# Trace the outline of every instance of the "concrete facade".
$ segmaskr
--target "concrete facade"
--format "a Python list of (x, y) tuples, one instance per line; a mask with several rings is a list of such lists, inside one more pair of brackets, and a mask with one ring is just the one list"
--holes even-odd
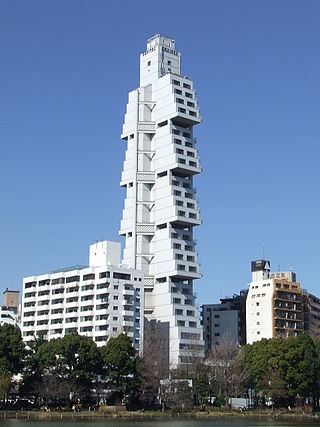
[(247, 298), (246, 307), (247, 343), (251, 344), (264, 338), (268, 339), (279, 336), (283, 337), (296, 336), (304, 331), (303, 316), (302, 291), (299, 283), (295, 282), (295, 274), (292, 272), (286, 272), (270, 273), (270, 263), (264, 260), (252, 261), (252, 281), (249, 286), (249, 290)]
[(180, 53), (176, 51), (174, 39), (157, 35), (147, 41), (147, 50), (140, 55), (140, 87), (129, 94), (121, 138), (126, 142), (127, 147), (120, 185), (126, 189), (126, 196), (120, 228), (120, 235), (125, 236), (125, 245), (123, 263), (131, 268), (142, 270), (145, 276), (145, 308), (144, 313), (148, 321), (160, 322), (167, 327), (170, 366), (175, 366), (187, 360), (191, 353), (203, 354), (202, 329), (200, 325), (193, 293), (193, 280), (201, 277), (193, 233), (193, 228), (201, 224), (193, 177), (201, 172), (197, 148), (197, 143), (193, 132), (194, 126), (201, 122), (196, 94), (191, 80), (181, 75), (180, 68)]
[(320, 339), (320, 298), (310, 293), (306, 290), (302, 290), (303, 304), (304, 317), (303, 315), (304, 322), (304, 331), (314, 339)]
[(62, 337), (67, 334), (74, 332), (91, 337), (99, 346), (104, 345), (111, 336), (116, 336), (123, 331), (132, 339), (134, 347), (138, 350), (142, 350), (143, 340), (143, 309), (144, 303), (143, 280), (143, 272), (128, 268), (124, 268), (120, 263), (120, 243), (102, 241), (90, 246), (89, 267), (69, 268), (38, 276), (31, 276), (23, 279), (22, 313), (21, 320), (23, 340), (27, 343), (37, 335), (42, 334), (46, 335), (49, 339)]
[(19, 299), (20, 291), (6, 289), (3, 293), (3, 300), (2, 305), (0, 308), (0, 326), (6, 323), (14, 326), (20, 328), (20, 312)]
[(246, 301), (247, 291), (241, 291), (239, 295), (234, 295), (233, 297), (221, 299), (219, 304), (208, 304), (202, 305), (202, 310), (201, 315), (204, 332), (205, 350), (207, 352), (212, 349), (226, 339), (229, 341), (242, 345), (246, 345)]

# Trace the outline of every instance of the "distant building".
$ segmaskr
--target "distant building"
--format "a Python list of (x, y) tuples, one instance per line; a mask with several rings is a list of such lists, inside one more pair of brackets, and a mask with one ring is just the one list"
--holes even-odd
[(252, 280), (249, 286), (249, 290), (246, 305), (246, 317), (247, 343), (251, 344), (264, 338), (296, 336), (304, 332), (303, 305), (302, 291), (299, 283), (296, 282), (296, 275), (292, 271), (272, 273), (270, 271), (270, 262), (265, 260), (259, 260), (251, 262)]
[(23, 340), (27, 343), (36, 336), (42, 334), (46, 335), (49, 339), (61, 337), (67, 334), (74, 332), (91, 337), (99, 345), (104, 345), (111, 336), (116, 336), (123, 331), (131, 338), (136, 349), (141, 350), (143, 341), (143, 311), (144, 303), (143, 280), (143, 273), (131, 268), (127, 268), (120, 264), (120, 243), (103, 241), (90, 245), (89, 266), (85, 267), (78, 266), (59, 270), (39, 276), (31, 276), (23, 279), (22, 316), (21, 320)]
[(208, 304), (202, 305), (202, 309), (201, 314), (204, 333), (205, 350), (208, 351), (221, 343), (221, 341), (227, 337), (230, 341), (234, 341), (240, 345), (246, 344), (246, 299), (247, 291), (241, 291), (239, 295), (235, 295), (230, 298), (225, 298), (220, 300), (221, 304)]
[(303, 303), (303, 307), (304, 331), (313, 338), (320, 339), (320, 298), (317, 297), (311, 294), (306, 290), (302, 290)]
[(19, 296), (20, 292), (18, 291), (10, 290), (6, 289), (3, 294), (3, 301), (2, 305), (0, 309), (0, 325), (3, 325), (5, 323), (10, 324), (16, 327), (19, 327)]

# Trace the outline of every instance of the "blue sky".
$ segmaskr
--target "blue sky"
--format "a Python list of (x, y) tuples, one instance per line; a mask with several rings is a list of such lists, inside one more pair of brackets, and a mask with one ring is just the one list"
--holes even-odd
[(320, 296), (318, 273), (319, 258), (320, 178), (319, 166), (320, 114), (320, 1), (270, 0), (170, 1), (154, 2), (146, 1), (54, 0), (1, 0), (0, 7), (0, 248), (1, 269), (0, 290), (21, 288), (23, 276), (45, 273), (62, 266), (87, 263), (88, 245), (98, 239), (117, 240), (120, 219), (125, 193), (119, 186), (125, 147), (120, 137), (128, 92), (138, 86), (139, 55), (145, 48), (146, 39), (158, 32), (174, 38), (182, 56), (182, 72), (194, 81), (204, 122), (195, 129), (203, 172), (195, 181), (203, 222), (196, 233), (203, 277), (195, 286), (199, 304), (215, 302), (221, 297), (237, 292), (250, 281), (250, 260), (262, 258), (263, 248), (274, 269), (286, 270), (292, 265), (303, 287)]

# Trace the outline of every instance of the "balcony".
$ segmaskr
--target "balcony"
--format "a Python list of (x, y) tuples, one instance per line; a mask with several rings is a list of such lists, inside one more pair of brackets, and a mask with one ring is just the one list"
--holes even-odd
[(40, 301), (44, 301), (48, 300), (49, 297), (50, 299), (49, 294), (47, 295), (41, 295), (37, 297), (37, 301), (40, 302)]
[(109, 319), (103, 319), (99, 320), (95, 320), (94, 324), (96, 325), (94, 326), (102, 326), (107, 325), (109, 321), (107, 320)]
[(48, 329), (48, 324), (44, 324), (42, 325), (38, 325), (34, 328), (38, 331), (36, 332), (43, 331), (47, 331)]
[(78, 326), (78, 322), (77, 321), (67, 322), (67, 320), (66, 318), (65, 325), (65, 329), (74, 328), (76, 328), (77, 330)]
[(24, 332), (34, 331), (36, 328), (36, 326), (34, 325), (30, 325), (28, 326), (24, 326), (22, 327)]

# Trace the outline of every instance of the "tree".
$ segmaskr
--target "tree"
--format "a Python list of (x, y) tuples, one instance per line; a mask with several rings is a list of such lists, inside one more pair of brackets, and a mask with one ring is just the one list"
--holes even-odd
[(208, 398), (212, 395), (212, 386), (210, 382), (210, 376), (206, 366), (202, 366), (202, 368), (194, 379), (193, 382), (193, 389), (196, 401), (202, 406), (206, 403)]
[(279, 371), (275, 368), (269, 368), (266, 375), (260, 382), (259, 386), (261, 391), (264, 396), (271, 398), (272, 402), (272, 406), (281, 406), (281, 404), (287, 397), (287, 386)]
[(286, 364), (284, 366), (284, 379), (286, 380), (288, 389), (288, 395), (295, 398), (304, 398), (311, 397), (313, 401), (314, 406), (316, 406), (316, 400), (318, 380), (319, 362), (317, 352), (314, 343), (310, 337), (304, 334), (303, 334), (295, 338), (288, 338), (286, 341), (286, 348), (284, 354)]
[(22, 371), (23, 365), (23, 360), (25, 352), (25, 348), (22, 339), (20, 330), (12, 325), (6, 324), (0, 326), (0, 372), (11, 376), (18, 373)]
[(149, 322), (145, 322), (144, 339), (144, 352), (142, 362), (142, 393), (141, 397), (147, 407), (152, 407), (156, 402), (159, 395), (161, 380), (168, 378), (169, 364), (167, 351), (168, 345), (168, 339), (157, 331), (154, 324)]
[(6, 397), (11, 387), (11, 377), (9, 374), (1, 373), (0, 374), (0, 398), (3, 402), (4, 403), (6, 399)]
[(47, 389), (47, 394), (51, 393), (55, 395), (73, 400), (87, 396), (91, 390), (96, 376), (100, 374), (102, 369), (102, 361), (100, 353), (94, 341), (90, 338), (73, 333), (67, 335), (62, 338), (54, 339), (39, 346), (36, 353), (36, 359), (43, 373), (38, 389), (44, 395), (43, 391)]
[(212, 380), (214, 385), (216, 395), (224, 398), (227, 404), (229, 398), (239, 396), (243, 390), (249, 378), (249, 372), (242, 352), (236, 342), (230, 339), (228, 335), (225, 335), (218, 345), (213, 348), (207, 360), (208, 367), (210, 368)]
[(137, 396), (141, 387), (141, 361), (136, 352), (129, 337), (125, 334), (121, 334), (115, 338), (110, 338), (106, 345), (100, 348), (102, 358), (106, 375), (106, 388), (111, 391), (111, 397), (115, 404), (119, 405), (124, 401), (127, 403)]
[(274, 376), (278, 376), (278, 379), (274, 378), (275, 382), (285, 381), (285, 392), (282, 397), (282, 400), (288, 397), (290, 404), (311, 396), (315, 407), (317, 400), (319, 381), (318, 382), (319, 359), (315, 344), (309, 336), (302, 334), (297, 337), (281, 338), (276, 338), (268, 340), (264, 340), (245, 347), (246, 359), (250, 368), (252, 381), (256, 389), (264, 393), (266, 389), (266, 379), (271, 371)]
[(168, 379), (163, 381), (161, 393), (161, 397), (163, 408), (169, 408), (176, 411), (183, 411), (188, 409), (192, 407), (193, 402), (192, 395), (192, 389), (187, 380), (181, 379)]
[(40, 390), (39, 384), (43, 379), (43, 366), (39, 363), (38, 350), (41, 345), (45, 344), (47, 341), (44, 335), (39, 336), (34, 338), (34, 340), (28, 343), (28, 349), (26, 349), (26, 355), (24, 363), (24, 367), (23, 382), (20, 392), (25, 395), (30, 394), (37, 397), (43, 395), (43, 390)]

